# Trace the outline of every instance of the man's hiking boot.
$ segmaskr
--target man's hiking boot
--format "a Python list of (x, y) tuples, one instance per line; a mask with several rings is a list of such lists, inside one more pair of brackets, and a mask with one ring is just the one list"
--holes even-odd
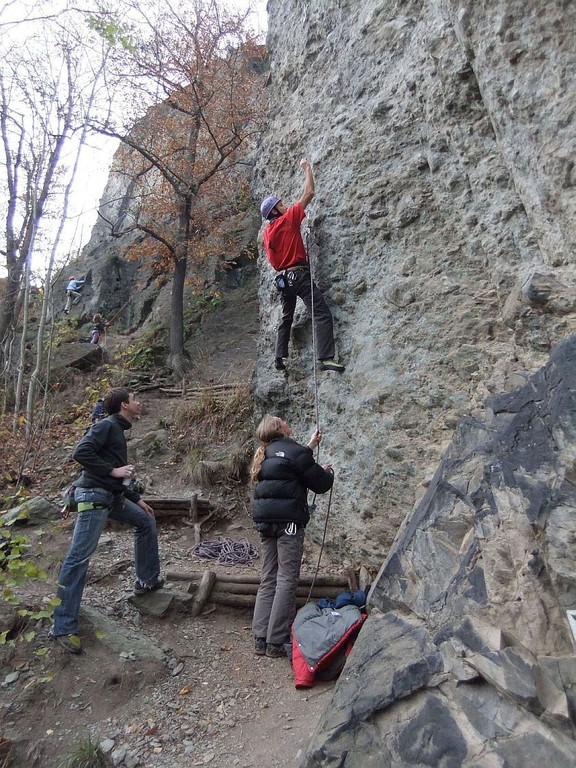
[(257, 637), (255, 638), (254, 651), (255, 655), (262, 656), (266, 655), (266, 638), (261, 638)]
[(284, 644), (277, 645), (268, 643), (266, 646), (265, 655), (270, 658), (281, 658), (287, 656), (286, 650)]
[(278, 370), (286, 370), (286, 366), (283, 360), (284, 359), (280, 357), (276, 357), (278, 358), (275, 358), (275, 368)]
[(77, 634), (71, 634), (67, 635), (54, 635), (53, 639), (57, 642), (68, 652), (72, 654), (80, 654), (82, 650), (81, 640)]
[(152, 585), (144, 585), (141, 581), (137, 580), (134, 587), (134, 594), (139, 595), (143, 595), (161, 589), (164, 585), (164, 579), (158, 578)]
[(326, 371), (333, 371), (341, 373), (345, 372), (345, 367), (341, 364), (337, 363), (331, 358), (328, 359), (320, 360), (320, 366), (321, 370)]

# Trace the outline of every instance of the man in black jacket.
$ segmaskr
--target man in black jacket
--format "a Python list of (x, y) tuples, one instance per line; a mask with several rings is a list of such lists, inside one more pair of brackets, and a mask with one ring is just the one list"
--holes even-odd
[(69, 653), (81, 653), (82, 647), (78, 632), (78, 616), (90, 558), (96, 548), (107, 517), (134, 527), (135, 568), (137, 579), (134, 590), (136, 594), (142, 594), (162, 588), (155, 518), (152, 508), (127, 486), (134, 475), (134, 466), (127, 462), (127, 446), (124, 431), (132, 427), (131, 420), (141, 415), (141, 403), (125, 388), (116, 388), (107, 393), (103, 403), (109, 417), (96, 423), (77, 445), (73, 457), (84, 468), (80, 478), (75, 483), (75, 500), (79, 509), (71, 545), (60, 572), (57, 595), (61, 602), (54, 611), (52, 635)]

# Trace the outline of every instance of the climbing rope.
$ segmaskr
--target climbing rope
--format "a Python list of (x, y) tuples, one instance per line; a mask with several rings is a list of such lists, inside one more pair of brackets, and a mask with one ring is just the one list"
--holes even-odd
[(327, 531), (330, 514), (332, 495), (332, 487), (329, 493), (328, 506), (326, 514), (320, 549), (315, 571), (311, 583), (310, 589), (306, 601), (306, 605), (310, 600), (311, 596), (319, 570)]
[[(314, 309), (314, 278), (312, 261), (310, 257), (309, 241), (310, 233), (309, 229), (306, 234), (306, 248), (310, 277), (311, 301), (312, 325), (313, 374), (314, 399), (316, 426), (316, 430), (320, 431), (319, 399), (318, 392), (318, 379), (317, 375), (318, 359), (316, 344), (315, 314)], [(320, 548), (317, 564), (306, 601), (307, 604), (310, 600), (311, 596), (319, 570), (325, 542), (330, 514), (333, 488), (330, 488), (328, 503)], [(319, 463), (320, 449), (320, 444), (316, 449), (316, 462)], [(315, 508), (315, 503), (316, 495), (315, 493), (310, 507)]]
[(315, 320), (314, 293), (314, 284), (313, 265), (310, 256), (309, 242), (310, 230), (308, 230), (306, 236), (306, 254), (309, 267), (311, 298), (312, 332), (313, 368), (313, 380), (314, 394), (315, 414), (316, 430), (320, 429), (319, 405), (318, 390), (317, 365), (318, 362), (317, 357), (316, 335)]
[(258, 549), (246, 539), (241, 539), (236, 541), (222, 537), (218, 537), (218, 540), (210, 542), (206, 541), (201, 542), (193, 548), (192, 553), (198, 557), (217, 561), (220, 564), (228, 566), (239, 565), (252, 565), (254, 561), (259, 555)]

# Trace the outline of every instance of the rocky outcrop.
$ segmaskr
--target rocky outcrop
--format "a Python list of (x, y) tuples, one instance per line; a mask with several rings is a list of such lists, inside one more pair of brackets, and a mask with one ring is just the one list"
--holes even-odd
[[(314, 274), (333, 309), (339, 354), (348, 367), (344, 375), (313, 374), (310, 321), (301, 313), (294, 329), (287, 376), (273, 369), (273, 342), (280, 313), (269, 267), (262, 265), (260, 280), (262, 330), (253, 387), (259, 411), (280, 411), (301, 438), (308, 435), (318, 414), (324, 434), (321, 459), (335, 465), (336, 479), (324, 553), (335, 561), (383, 565), (370, 593), (370, 613), (301, 766), (436, 766), (573, 765), (576, 748), (576, 647), (568, 619), (576, 617), (574, 456), (576, 447), (574, 364), (576, 360), (574, 172), (576, 94), (574, 88), (576, 5), (558, 0), (545, 5), (508, 0), (434, 0), (424, 3), (413, 0), (269, 0), (269, 46), (271, 59), (269, 127), (257, 165), (255, 196), (276, 192), (286, 202), (299, 198), (303, 182), (297, 161), (306, 154), (314, 166), (317, 194), (308, 210), (307, 237)], [(320, 538), (325, 512), (321, 500), (308, 532)]]
[(535, 765), (540, 759), (555, 766), (573, 766), (576, 747), (576, 636), (571, 633), (566, 612), (576, 610), (576, 487), (573, 480), (576, 451), (576, 335), (554, 349), (550, 362), (517, 391), (488, 399), (486, 420), (463, 419), (421, 503), (406, 519), (371, 590), (369, 600), (371, 611), (307, 754), (304, 766), (370, 766), (421, 765), (450, 766)]
[[(114, 156), (108, 180), (99, 205), (99, 215), (88, 242), (79, 259), (67, 268), (66, 277), (74, 272), (87, 278), (76, 313), (87, 317), (98, 311), (108, 321), (112, 320), (116, 331), (155, 330), (166, 327), (171, 311), (171, 275), (169, 269), (156, 267), (140, 255), (139, 247), (147, 236), (134, 225), (140, 218), (141, 192), (133, 176), (138, 153), (121, 143)], [(209, 235), (211, 256), (189, 263), (184, 294), (184, 310), (187, 325), (193, 326), (202, 314), (202, 301), (217, 291), (234, 290), (242, 284), (247, 273), (253, 271), (254, 241), (259, 227), (259, 216), (252, 208), (232, 213), (217, 225)], [(139, 131), (147, 131), (164, 118), (165, 106), (161, 104), (150, 109), (147, 114), (132, 130), (136, 137)], [(246, 159), (246, 180), (250, 174), (250, 161)], [(66, 284), (65, 280), (60, 286), (63, 295)]]
[(422, 501), (412, 514), (408, 516), (391, 549), (372, 592), (373, 604), (380, 606), (396, 604), (407, 606), (436, 630), (445, 625), (447, 618), (477, 612), (517, 635), (529, 647), (542, 653), (553, 648), (571, 648), (564, 613), (576, 606), (576, 564), (574, 560), (576, 536), (576, 491), (574, 483), (574, 465), (576, 454), (576, 412), (574, 396), (576, 389), (576, 335), (554, 349), (550, 362), (515, 392), (492, 397), (487, 402), (487, 420), (463, 419)]
[(553, 765), (557, 768), (571, 768), (574, 764), (575, 741), (573, 737), (574, 689), (565, 681), (574, 679), (574, 658), (536, 658), (520, 646), (466, 620), (451, 636), (433, 638), (419, 621), (390, 612), (373, 614), (365, 624), (304, 759), (300, 768), (354, 768), (410, 766), (430, 766), (446, 768), (486, 768), (497, 766)]
[(64, 342), (58, 345), (58, 353), (55, 357), (52, 367), (56, 372), (66, 368), (71, 368), (80, 371), (89, 371), (102, 366), (107, 358), (105, 350), (98, 345), (88, 343), (72, 342)]
[[(269, 44), (271, 60), (269, 126), (258, 160), (255, 197), (275, 191), (286, 201), (298, 199), (303, 185), (298, 160), (306, 154), (314, 165), (317, 194), (307, 213), (314, 272), (334, 312), (338, 351), (347, 367), (345, 375), (318, 375), (319, 416), (325, 436), (321, 455), (336, 468), (333, 507), (325, 551), (335, 559), (379, 565), (403, 519), (424, 491), (461, 416), (479, 416), (488, 395), (514, 390), (545, 362), (551, 347), (575, 330), (574, 293), (574, 111), (576, 100), (571, 76), (575, 63), (576, 6), (559, 0), (541, 6), (524, 2), (380, 0), (269, 0)], [(279, 312), (270, 269), (262, 266), (260, 287), (261, 317), (260, 360), (253, 383), (259, 411), (280, 410), (301, 438), (309, 436), (315, 420), (310, 323), (300, 314), (293, 338), (287, 378), (272, 369), (273, 343)], [(323, 524), (322, 502), (309, 531), (319, 537)]]

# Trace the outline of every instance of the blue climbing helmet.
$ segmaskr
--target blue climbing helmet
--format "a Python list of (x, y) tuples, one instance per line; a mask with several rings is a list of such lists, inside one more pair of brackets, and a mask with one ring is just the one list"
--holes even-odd
[(262, 202), (260, 208), (261, 214), (263, 218), (268, 219), (270, 214), (273, 209), (281, 200), (281, 198), (274, 196), (267, 196)]

